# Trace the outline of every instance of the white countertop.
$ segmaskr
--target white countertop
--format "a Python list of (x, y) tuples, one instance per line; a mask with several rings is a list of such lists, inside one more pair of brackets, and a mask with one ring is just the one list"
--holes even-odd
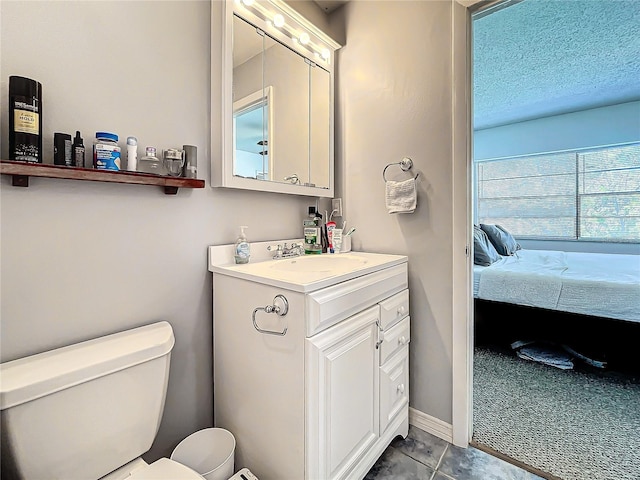
[[(307, 255), (296, 257), (276, 260), (263, 258), (247, 264), (236, 264), (230, 262), (227, 253), (233, 249), (233, 245), (209, 246), (209, 270), (216, 274), (231, 276), (296, 291), (307, 293), (393, 266), (407, 262), (407, 256), (360, 252), (354, 252), (338, 254)], [(265, 245), (283, 242), (264, 242)], [(252, 245), (252, 259), (254, 246)]]

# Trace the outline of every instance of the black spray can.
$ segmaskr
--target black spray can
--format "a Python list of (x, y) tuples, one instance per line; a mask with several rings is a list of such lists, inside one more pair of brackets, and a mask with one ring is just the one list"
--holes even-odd
[(42, 87), (40, 83), (34, 80), (18, 76), (9, 76), (9, 159), (13, 160), (42, 163), (42, 103), (41, 99)]

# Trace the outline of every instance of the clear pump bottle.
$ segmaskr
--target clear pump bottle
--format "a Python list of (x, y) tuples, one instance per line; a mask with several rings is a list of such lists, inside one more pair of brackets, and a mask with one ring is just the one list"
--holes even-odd
[(249, 263), (250, 255), (250, 246), (247, 240), (245, 233), (245, 229), (249, 227), (246, 226), (241, 226), (240, 228), (241, 232), (235, 244), (234, 252), (235, 264), (245, 264)]

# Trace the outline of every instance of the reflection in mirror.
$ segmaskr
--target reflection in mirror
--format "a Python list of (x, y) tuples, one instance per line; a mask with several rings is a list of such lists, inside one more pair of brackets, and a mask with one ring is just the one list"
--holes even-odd
[(330, 130), (325, 127), (331, 123), (331, 102), (327, 99), (331, 99), (331, 78), (329, 72), (318, 66), (312, 66), (310, 70), (310, 122), (309, 126), (310, 136), (309, 163), (309, 182), (320, 188), (330, 188), (330, 178), (331, 152), (332, 148)]
[(271, 89), (265, 88), (263, 80), (264, 46), (264, 36), (253, 26), (234, 15), (233, 74), (232, 94), (233, 98), (233, 133), (234, 137), (233, 164), (233, 176), (260, 179), (269, 179), (271, 170), (269, 159), (269, 113), (272, 109), (271, 104)]
[(273, 130), (269, 128), (270, 122), (270, 114), (274, 111), (272, 88), (268, 86), (233, 103), (234, 136), (234, 175), (249, 178), (263, 179), (267, 180), (271, 178), (270, 174), (273, 170), (270, 163), (272, 152), (268, 146), (273, 144), (271, 134)]
[[(264, 80), (265, 84), (272, 86), (277, 100), (277, 108), (273, 112), (273, 147), (277, 153), (274, 157), (272, 181), (285, 182), (297, 184), (309, 184), (309, 170), (308, 166), (309, 144), (309, 66), (301, 56), (269, 37), (265, 35), (264, 66)], [(327, 123), (324, 128), (329, 128)]]

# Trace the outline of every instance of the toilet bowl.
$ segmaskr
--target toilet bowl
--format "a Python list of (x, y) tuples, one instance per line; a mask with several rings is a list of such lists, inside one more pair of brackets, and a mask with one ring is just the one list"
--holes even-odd
[(110, 480), (188, 480), (205, 478), (190, 468), (166, 457), (147, 465), (139, 456), (149, 450), (158, 431), (163, 412), (169, 374), (170, 354), (174, 344), (173, 330), (168, 322), (160, 322), (0, 364), (0, 411), (3, 433), (1, 440), (2, 477), (35, 479), (54, 478), (76, 478)]

